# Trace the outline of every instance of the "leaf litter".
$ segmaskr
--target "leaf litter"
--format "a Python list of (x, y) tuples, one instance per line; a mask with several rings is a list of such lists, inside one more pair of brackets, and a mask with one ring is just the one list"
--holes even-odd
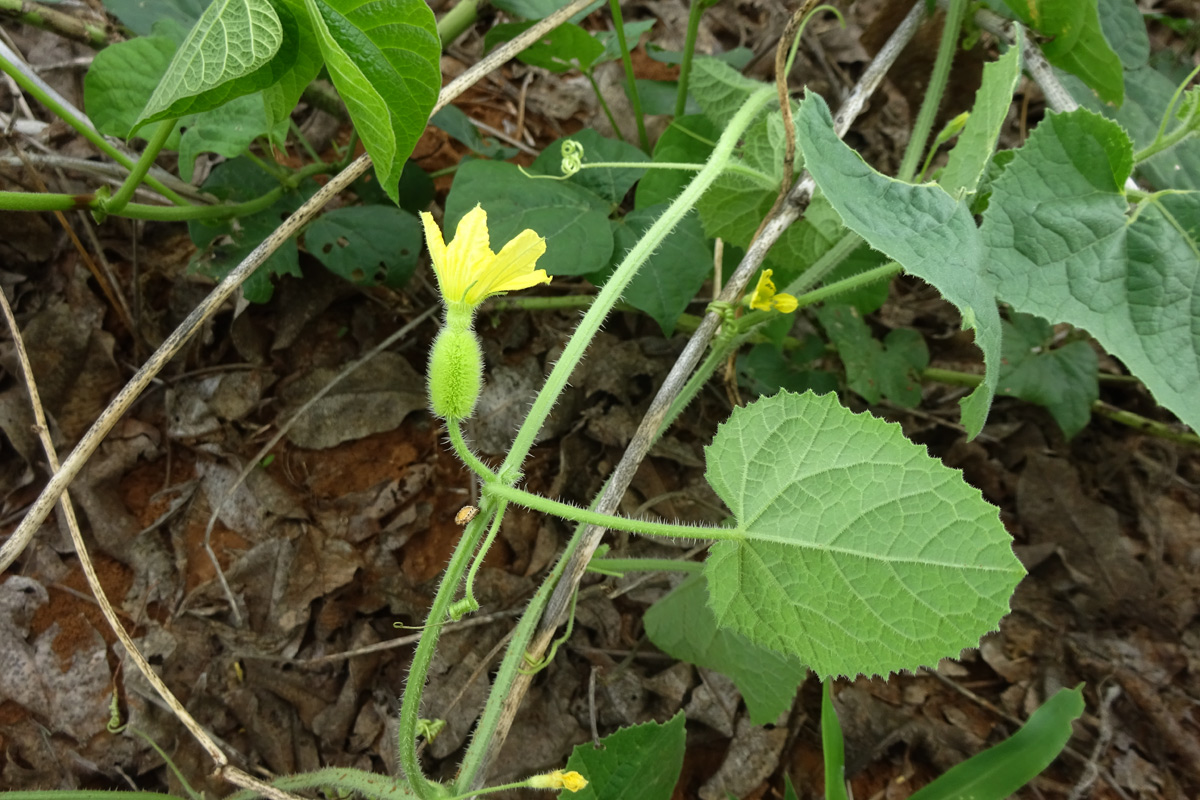
[[(247, 622), (235, 627), (202, 542), (206, 519), (264, 436), (349, 359), (413, 314), (408, 300), (387, 292), (323, 291), (307, 280), (284, 283), (274, 305), (218, 320), (164, 389), (139, 405), (74, 485), (106, 588), (147, 653), (204, 724), (250, 761), (278, 774), (335, 763), (380, 770), (393, 768), (394, 707), (406, 673), (406, 647), (305, 667), (300, 663), (396, 639), (392, 622), (420, 625), (437, 576), (460, 532), (452, 516), (473, 498), (472, 481), (448, 453), (425, 407), (420, 372), (428, 329), (410, 350), (387, 354), (374, 373), (343, 384), (222, 506), (212, 548)], [(982, 438), (971, 442), (939, 420), (954, 398), (934, 389), (923, 400), (934, 418), (887, 411), (1000, 507), (1028, 571), (997, 634), (931, 673), (837, 684), (855, 795), (893, 797), (1001, 738), (1058, 688), (1086, 680), (1090, 710), (1098, 707), (1102, 688), (1118, 687), (1109, 718), (1084, 716), (1069, 754), (1035, 784), (1045, 796), (1067, 796), (1098, 736), (1110, 737), (1093, 797), (1189, 797), (1200, 787), (1195, 716), (1200, 640), (1193, 623), (1200, 603), (1200, 461), (1194, 452), (1140, 438), (1098, 420), (1069, 444), (1040, 409), (1000, 399)], [(667, 719), (684, 705), (696, 745), (680, 783), (683, 795), (760, 797), (778, 791), (785, 771), (803, 798), (821, 793), (815, 683), (803, 684), (792, 712), (771, 729), (750, 726), (735, 686), (722, 676), (666, 661), (643, 640), (639, 616), (671, 583), (658, 577), (623, 595), (621, 581), (596, 583), (572, 639), (533, 687), (502, 754), (496, 781), (560, 765), (573, 745), (590, 739), (591, 720), (604, 727)], [(114, 688), (123, 717), (152, 736), (199, 786), (209, 765), (115, 645), (90, 601), (69, 545), (51, 522), (0, 586), (0, 782), (9, 787), (155, 786), (181, 791), (141, 740), (103, 733)], [(106, 323), (103, 300), (81, 279), (46, 273), (45, 232), (6, 262), (3, 282), (12, 292), (61, 449), (71, 446), (127, 373), (131, 344)], [(644, 319), (624, 315), (611, 323), (534, 452), (527, 478), (531, 488), (585, 504), (616, 460), (671, 355), (649, 344), (659, 333)], [(488, 337), (495, 395), (476, 433), (485, 453), (499, 454), (571, 319), (510, 313)], [(722, 397), (707, 394), (641, 473), (631, 497), (673, 517), (719, 520), (693, 457), (727, 410)], [(471, 115), (501, 129), (511, 121), (527, 74), (525, 138), (540, 143), (599, 119), (589, 94), (520, 66), (461, 101)], [(428, 713), (450, 715), (449, 732), (428, 754), (450, 769), (510, 621), (450, 635), (427, 695)], [(479, 576), (485, 611), (519, 608), (566, 533), (565, 526), (515, 513)], [(6, 459), (0, 478), (6, 521), (21, 509), (43, 461), (28, 431), (26, 394), (10, 381), (0, 396)], [(717, 6), (701, 32), (701, 45), (760, 47), (775, 4), (739, 0)], [(865, 135), (872, 164), (893, 161), (909, 121), (904, 88), (886, 88)], [(179, 275), (149, 276), (146, 329), (169, 328), (199, 289)], [(815, 87), (867, 58), (850, 34), (827, 65), (800, 51)], [(958, 326), (952, 310), (936, 301), (904, 315), (933, 342)], [(466, 151), (433, 128), (417, 147), (427, 169), (455, 165)], [(651, 3), (660, 19), (682, 19), (682, 2)], [(179, 263), (170, 239), (151, 242), (150, 255)], [(646, 542), (615, 537), (629, 555), (656, 553)], [(941, 347), (942, 364), (957, 358), (952, 336)], [(455, 57), (472, 59), (479, 43), (467, 40)]]

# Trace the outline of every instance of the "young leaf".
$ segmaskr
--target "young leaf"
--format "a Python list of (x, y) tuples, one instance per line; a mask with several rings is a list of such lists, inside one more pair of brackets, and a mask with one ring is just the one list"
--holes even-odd
[(729, 65), (715, 58), (704, 57), (693, 60), (689, 90), (711, 121), (721, 129), (750, 95), (762, 88), (763, 84), (745, 76)]
[(1119, 125), (1083, 109), (1067, 114), (1047, 115), (995, 182), (980, 233), (988, 248), (988, 268), (1000, 298), (1018, 310), (1084, 328), (1144, 381), (1158, 401), (1195, 429), (1200, 429), (1200, 337), (1196, 331), (1200, 257), (1200, 194), (1162, 194), (1145, 199), (1130, 216), (1123, 187), (1132, 165), (1131, 144)]
[(332, 272), (353, 283), (370, 286), (381, 284), (395, 289), (403, 286), (415, 271), (423, 243), (423, 233), (419, 221), (411, 214), (390, 206), (374, 205), (339, 208), (323, 214), (310, 225), (305, 234), (306, 248)]
[(673, 657), (724, 674), (734, 681), (744, 698), (752, 724), (771, 724), (794, 700), (797, 687), (805, 678), (808, 670), (797, 660), (758, 646), (737, 633), (718, 627), (711, 611), (706, 605), (708, 594), (703, 574), (690, 578), (647, 610), (643, 619), (647, 635), (655, 645)]
[[(698, 218), (694, 213), (688, 213), (638, 271), (624, 293), (625, 300), (657, 321), (667, 337), (673, 334), (676, 322), (712, 272), (712, 252)], [(614, 226), (614, 253), (617, 258), (629, 251), (667, 207), (663, 205), (632, 211)]]
[(820, 394), (836, 391), (839, 382), (832, 373), (812, 368), (812, 362), (824, 354), (824, 341), (814, 335), (804, 340), (798, 350), (790, 352), (781, 352), (777, 346), (767, 343), (755, 345), (750, 351), (739, 357), (737, 362), (740, 383), (745, 386), (755, 395), (772, 395), (783, 389), (798, 393), (810, 391)]
[(298, 22), (290, 12), (279, 13), (268, 0), (213, 0), (180, 46), (162, 79), (139, 116), (135, 129), (146, 123), (209, 110), (237, 97), (260, 91), (275, 82), (295, 62), (295, 45), (298, 40)]
[(305, 0), (328, 70), (373, 161), (380, 183), (393, 202), (398, 202), (397, 185), (405, 163), (425, 127), (439, 91), (441, 45), (432, 11), (424, 0), (395, 0), (383, 6), (369, 0)]
[(885, 396), (903, 407), (912, 408), (917, 406), (921, 399), (920, 373), (929, 365), (929, 352), (922, 337), (916, 331), (905, 329), (890, 330), (883, 343), (877, 340), (855, 308), (844, 305), (827, 305), (816, 311), (822, 326), (837, 349), (845, 369), (849, 387), (871, 403), (877, 403)]
[(1095, 352), (1087, 342), (1077, 340), (1052, 350), (1053, 327), (1037, 316), (1016, 313), (1010, 322), (1004, 322), (1004, 358), (998, 390), (1003, 394), (1017, 397), (1047, 407), (1067, 438), (1071, 438), (1089, 423), (1092, 405), (1099, 397), (1098, 360)]
[(1003, 742), (957, 765), (927, 786), (911, 795), (909, 800), (953, 800), (969, 797), (979, 800), (1004, 800), (1041, 773), (1059, 754), (1072, 736), (1072, 722), (1082, 715), (1084, 708), (1081, 685), (1073, 689), (1061, 689), (1029, 718), (1020, 730)]
[(838, 717), (832, 701), (832, 682), (826, 679), (822, 684), (822, 704), (820, 724), (821, 728), (823, 757), (825, 772), (825, 800), (848, 800), (846, 791), (845, 776), (844, 738)]
[(493, 243), (504, 243), (528, 227), (546, 238), (547, 251), (537, 265), (553, 275), (583, 275), (593, 273), (608, 266), (613, 250), (613, 241), (608, 218), (610, 204), (591, 192), (563, 181), (530, 179), (515, 166), (504, 162), (470, 161), (459, 168), (447, 199), (444, 230), (453, 231), (461, 217), (479, 203), (486, 209)]
[(735, 410), (706, 450), (707, 480), (736, 517), (735, 539), (718, 542), (711, 550), (704, 569), (717, 622), (772, 650), (793, 655), (821, 676), (879, 674), (931, 664), (975, 645), (1008, 611), (1008, 598), (1024, 573), (997, 512), (960, 476), (904, 437), (899, 426), (842, 408), (835, 397), (781, 393)]
[[(593, 35), (604, 47), (603, 53), (593, 62), (592, 66), (618, 59), (622, 57), (619, 41), (615, 31), (602, 30), (597, 32)], [(652, 18), (647, 20), (624, 22), (623, 30), (627, 45), (632, 50), (636, 47), (642, 35), (653, 28), (657, 20)]]
[(685, 715), (681, 712), (664, 724), (652, 722), (621, 729), (603, 739), (599, 749), (588, 743), (576, 745), (567, 763), (567, 769), (580, 772), (590, 783), (583, 790), (569, 795), (573, 800), (669, 800), (682, 768), (685, 744)]
[[(1119, 110), (1102, 104), (1082, 82), (1072, 76), (1063, 76), (1064, 85), (1081, 105), (1115, 120), (1132, 137), (1135, 150), (1146, 147), (1154, 141), (1162, 119), (1177, 87), (1177, 81), (1170, 75), (1152, 65), (1126, 72), (1126, 99)], [(1158, 189), (1194, 190), (1200, 187), (1200, 137), (1189, 137), (1172, 148), (1136, 165), (1137, 174)]]
[(439, 128), (469, 148), (472, 152), (485, 159), (505, 160), (516, 155), (519, 150), (501, 145), (491, 138), (484, 139), (477, 128), (473, 125), (465, 112), (453, 105), (446, 105), (430, 118), (429, 124)]
[(871, 245), (902, 265), (906, 271), (928, 281), (962, 312), (963, 326), (973, 329), (985, 362), (985, 380), (962, 403), (962, 422), (972, 437), (982, 430), (995, 388), (1001, 354), (1001, 330), (994, 290), (983, 277), (985, 249), (969, 208), (935, 185), (910, 185), (877, 173), (835, 135), (829, 110), (822, 97), (810, 92), (801, 107), (796, 123), (810, 174), (847, 225)]
[(997, 61), (984, 64), (982, 85), (977, 93), (965, 127), (949, 156), (948, 162), (937, 181), (950, 195), (957, 195), (960, 190), (966, 193), (973, 193), (995, 149), (998, 137), (1011, 105), (1013, 93), (1020, 75), (1019, 46), (1014, 46)]

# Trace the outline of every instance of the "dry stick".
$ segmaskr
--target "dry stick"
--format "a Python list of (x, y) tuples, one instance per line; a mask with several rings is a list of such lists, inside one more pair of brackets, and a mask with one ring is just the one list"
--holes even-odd
[[(230, 764), (226, 756), (203, 728), (187, 711), (144, 658), (123, 626), (103, 589), (87, 551), (69, 495), (64, 493), (60, 499), (61, 510), (86, 579), (107, 622), (139, 669), (167, 704), (180, 722), (188, 729), (217, 765), (217, 771), (236, 785), (269, 793), (276, 800), (297, 800), (293, 795), (275, 789), (242, 772)], [(22, 336), (5, 293), (0, 290), (0, 305), (13, 337), (24, 379), (29, 393), (37, 431), (51, 469), (58, 469), (57, 453), (50, 436), (40, 397)]]
[[(256, 268), (314, 217), (325, 204), (367, 170), (371, 164), (370, 156), (365, 154), (332, 178), (226, 276), (149, 358), (104, 411), (51, 478), (18, 527), (0, 549), (0, 572), (7, 568), (27, 544), (59, 498), (109, 431), (138, 398), (152, 380)], [(588, 5), (591, 0), (576, 0), (495, 50), (444, 88), (432, 112), (441, 109), (481, 77), (501, 65), (520, 51)]]
[[(707, 313), (663, 383), (596, 505), (597, 513), (613, 514), (649, 449), (673, 401), (683, 388), (721, 323), (720, 314)], [(570, 604), (570, 600), (605, 531), (598, 526), (589, 526), (565, 567), (527, 652), (531, 661), (539, 661), (544, 655)], [(742, 294), (750, 278), (758, 269), (770, 248), (790, 224), (800, 217), (802, 204), (806, 203), (814, 187), (811, 177), (805, 176), (790, 193), (788, 200), (763, 227), (759, 235), (749, 246), (744, 257), (720, 296), (721, 301), (734, 302)], [(843, 135), (907, 43), (914, 35), (924, 13), (924, 0), (917, 0), (912, 9), (876, 57), (835, 117), (834, 123), (839, 136)], [(486, 777), (487, 767), (498, 753), (532, 679), (531, 675), (519, 672), (505, 700), (502, 716), (496, 727), (481, 769), (477, 772), (474, 789), (481, 786)]]
[(343, 380), (393, 344), (403, 338), (436, 312), (439, 306), (434, 305), (384, 340), (363, 356), (345, 367), (308, 400), (281, 426), (273, 437), (263, 445), (255, 456), (247, 461), (243, 469), (232, 484), (225, 491), (213, 508), (205, 530), (204, 546), (239, 627), (243, 621), (238, 605), (211, 544), (211, 535), (218, 517), (225, 504), (270, 451), (287, 433), (298, 420)]

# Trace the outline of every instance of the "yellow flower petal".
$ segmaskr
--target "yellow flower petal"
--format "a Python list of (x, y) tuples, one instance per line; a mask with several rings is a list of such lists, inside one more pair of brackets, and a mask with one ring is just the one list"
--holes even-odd
[(445, 289), (442, 276), (446, 269), (446, 248), (441, 231), (429, 212), (421, 212), (420, 217), (423, 224), (427, 246), (430, 253), (432, 264), (439, 283), (439, 287), (445, 296)]
[(771, 310), (772, 306), (771, 299), (776, 293), (775, 285), (771, 277), (774, 271), (770, 269), (765, 269), (761, 275), (750, 300), (749, 304), (752, 309), (763, 310)]
[(466, 301), (473, 306), (487, 297), (502, 292), (522, 289), (551, 281), (545, 270), (532, 268), (546, 250), (545, 240), (530, 229), (526, 229), (508, 242), (496, 256), (487, 270), (486, 276), (481, 277), (468, 291)]
[(460, 301), (464, 299), (472, 284), (476, 282), (487, 269), (494, 256), (491, 251), (485, 211), (478, 205), (459, 220), (454, 238), (447, 247), (446, 274), (442, 284), (444, 297), (449, 301)]
[(463, 304), (472, 309), (491, 295), (549, 282), (550, 278), (544, 270), (534, 269), (536, 262), (545, 251), (545, 240), (532, 230), (525, 229), (505, 245), (499, 254), (491, 252), (486, 212), (478, 205), (460, 220), (453, 240), (447, 246), (431, 216), (425, 212), (421, 214), (432, 262), (444, 300), (448, 304)]

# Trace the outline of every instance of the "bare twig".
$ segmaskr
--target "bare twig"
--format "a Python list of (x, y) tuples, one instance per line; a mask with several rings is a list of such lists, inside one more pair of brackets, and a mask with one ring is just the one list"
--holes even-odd
[[(333, 198), (371, 166), (370, 156), (365, 154), (332, 178), (226, 276), (149, 358), (102, 413), (51, 478), (17, 529), (0, 548), (0, 571), (6, 569), (27, 544), (62, 494), (107, 434), (163, 368), (263, 262), (313, 218)], [(443, 89), (432, 112), (439, 110), (479, 79), (588, 5), (591, 0), (576, 0), (493, 51)]]

